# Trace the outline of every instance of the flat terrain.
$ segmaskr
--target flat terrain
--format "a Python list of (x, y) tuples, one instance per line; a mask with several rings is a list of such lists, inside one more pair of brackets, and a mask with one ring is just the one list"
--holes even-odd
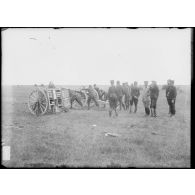
[[(118, 118), (108, 118), (108, 109), (99, 108), (93, 108), (89, 111), (85, 109), (71, 110), (67, 113), (47, 114), (40, 117), (33, 116), (28, 109), (27, 103), (30, 92), (34, 88), (31, 86), (14, 86), (12, 87), (3, 87), (2, 102), (2, 140), (4, 144), (11, 146), (11, 160), (2, 162), (4, 165), (10, 167), (50, 167), (57, 166), (80, 167), (190, 167), (190, 91), (189, 87), (184, 87), (183, 92), (179, 92), (176, 103), (176, 116), (171, 118), (168, 115), (168, 106), (165, 97), (165, 91), (161, 90), (157, 105), (158, 118), (144, 117), (144, 112), (143, 105), (139, 97), (138, 113), (134, 114), (130, 114), (125, 111), (121, 111)], [(110, 136), (105, 133), (116, 133), (116, 137)]]

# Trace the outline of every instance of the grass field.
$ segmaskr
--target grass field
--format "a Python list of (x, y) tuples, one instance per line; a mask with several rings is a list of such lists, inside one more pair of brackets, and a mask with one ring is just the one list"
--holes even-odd
[[(53, 167), (57, 166), (78, 167), (190, 167), (190, 121), (191, 117), (190, 108), (190, 89), (186, 86), (178, 95), (176, 103), (176, 116), (171, 118), (168, 115), (168, 106), (165, 97), (165, 91), (160, 90), (160, 95), (157, 104), (158, 118), (144, 117), (144, 109), (140, 98), (139, 97), (138, 112), (135, 114), (130, 114), (124, 111), (119, 112), (119, 118), (108, 118), (108, 109), (99, 108), (94, 108), (90, 110), (85, 109), (71, 110), (67, 113), (48, 114), (40, 117), (33, 116), (29, 111), (27, 105), (28, 96), (33, 87), (31, 86), (15, 86), (11, 87), (2, 87), (2, 140), (4, 144), (11, 146), (11, 161), (3, 161), (3, 165), (10, 167)], [(115, 137), (105, 135), (106, 132), (119, 134)]]

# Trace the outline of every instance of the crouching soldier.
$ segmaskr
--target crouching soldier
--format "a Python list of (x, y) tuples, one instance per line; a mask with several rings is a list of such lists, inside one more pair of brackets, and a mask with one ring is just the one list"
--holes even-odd
[(138, 84), (135, 80), (133, 87), (131, 89), (131, 94), (130, 107), (130, 111), (129, 111), (131, 114), (131, 110), (134, 103), (135, 108), (134, 111), (135, 114), (137, 111), (137, 109), (138, 99), (140, 95), (140, 91), (137, 84)]
[(123, 96), (123, 88), (120, 84), (120, 81), (117, 81), (116, 89), (117, 97), (119, 103), (120, 109), (121, 110), (123, 106), (124, 111), (125, 110), (125, 106), (122, 100)]
[(159, 94), (159, 89), (157, 85), (156, 81), (152, 81), (152, 83), (150, 87), (150, 96), (151, 102), (150, 106), (151, 112), (151, 117), (157, 117), (156, 112), (156, 107), (157, 101)]
[(70, 108), (72, 109), (72, 106), (75, 101), (82, 107), (83, 107), (83, 105), (81, 101), (81, 97), (74, 91), (69, 89), (70, 102), (71, 106)]
[(115, 115), (118, 116), (117, 109), (116, 111), (117, 105), (117, 96), (116, 87), (114, 85), (114, 80), (111, 80), (111, 86), (109, 87), (108, 94), (109, 103), (110, 107), (109, 114), (110, 118), (112, 116), (112, 112), (113, 110), (115, 111)]
[(176, 87), (174, 85), (174, 81), (172, 80), (170, 80), (169, 86), (167, 90), (166, 95), (169, 106), (170, 117), (173, 117), (171, 116), (175, 115), (175, 104), (177, 93)]
[(149, 116), (150, 114), (150, 107), (149, 109), (150, 103), (150, 91), (148, 85), (148, 81), (144, 81), (144, 87), (142, 96), (142, 100), (145, 110), (145, 116)]
[(91, 86), (93, 85), (89, 85), (88, 92), (88, 98), (87, 102), (88, 106), (88, 109), (89, 111), (90, 107), (91, 100), (94, 101), (95, 105), (98, 107), (99, 107), (99, 103), (98, 103), (95, 89)]

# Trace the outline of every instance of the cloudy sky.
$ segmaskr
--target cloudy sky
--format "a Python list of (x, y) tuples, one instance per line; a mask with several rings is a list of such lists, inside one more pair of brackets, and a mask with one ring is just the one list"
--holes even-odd
[(70, 85), (109, 84), (110, 79), (119, 80), (122, 82), (126, 81), (130, 83), (136, 80), (141, 84), (146, 80), (150, 81), (155, 80), (160, 84), (164, 84), (168, 78), (174, 79), (176, 84), (190, 84), (191, 80), (191, 33), (190, 29), (148, 29), (150, 28), (128, 29), (124, 28), (112, 29), (93, 28), (89, 29), (76, 28), (55, 30), (56, 29), (24, 29), (9, 29), (2, 32), (2, 81), (3, 85), (21, 84), (48, 84), (51, 79), (56, 84)]

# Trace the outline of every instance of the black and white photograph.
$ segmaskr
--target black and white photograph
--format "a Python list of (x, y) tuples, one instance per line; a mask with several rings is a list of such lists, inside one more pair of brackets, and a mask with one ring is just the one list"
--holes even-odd
[(2, 55), (1, 68), (2, 72), (1, 95), (2, 101), (1, 115), (2, 119), (1, 128), (1, 147), (2, 157), (1, 166), (8, 168), (151, 168), (191, 168), (191, 104), (192, 28), (101, 28), (1, 28), (1, 51)]

